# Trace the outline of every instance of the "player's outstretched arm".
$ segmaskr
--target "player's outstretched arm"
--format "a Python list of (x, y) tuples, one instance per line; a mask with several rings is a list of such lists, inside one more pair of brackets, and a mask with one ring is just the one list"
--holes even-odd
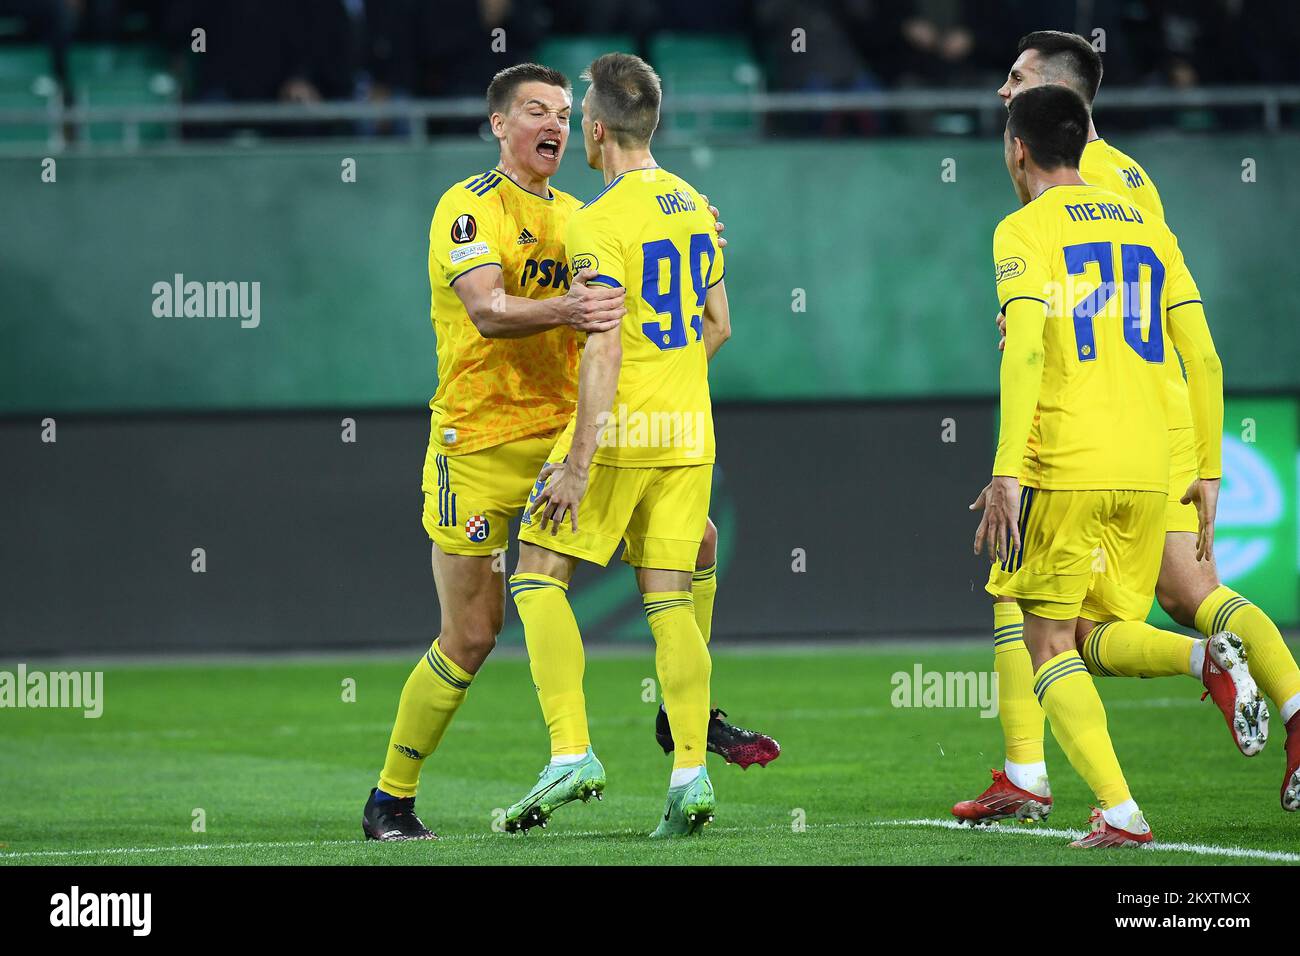
[(579, 368), (579, 391), (574, 434), (569, 453), (564, 462), (554, 468), (549, 481), (536, 498), (530, 514), (541, 512), (540, 529), (545, 530), (547, 520), (552, 521), (552, 534), (556, 534), (567, 513), (573, 532), (578, 531), (578, 507), (586, 489), (592, 460), (615, 399), (622, 360), (621, 330), (617, 328), (589, 336)]
[(625, 312), (623, 289), (587, 285), (587, 281), (595, 276), (595, 270), (584, 270), (574, 277), (567, 295), (538, 300), (505, 294), (503, 270), (495, 265), (472, 269), (455, 280), (453, 287), (478, 331), (485, 338), (522, 338), (567, 325), (579, 331), (597, 333), (618, 327)]
[(716, 353), (731, 336), (731, 328), (728, 299), (725, 288), (725, 280), (720, 279), (708, 291), (704, 307), (703, 324), (703, 335), (707, 356), (711, 360)]
[(1186, 374), (1198, 459), (1198, 475), (1183, 497), (1183, 503), (1194, 503), (1198, 511), (1199, 525), (1196, 556), (1203, 561), (1213, 556), (1213, 534), (1217, 508), (1218, 486), (1222, 476), (1223, 380), (1222, 366), (1215, 348), (1202, 305), (1198, 300), (1175, 305), (1166, 312), (1170, 336), (1182, 359)]

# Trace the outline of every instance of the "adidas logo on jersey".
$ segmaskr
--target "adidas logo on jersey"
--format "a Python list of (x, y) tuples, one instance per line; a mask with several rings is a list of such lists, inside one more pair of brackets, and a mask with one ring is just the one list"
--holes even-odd
[(521, 233), (517, 240), (518, 245), (534, 244), (539, 241), (526, 227)]

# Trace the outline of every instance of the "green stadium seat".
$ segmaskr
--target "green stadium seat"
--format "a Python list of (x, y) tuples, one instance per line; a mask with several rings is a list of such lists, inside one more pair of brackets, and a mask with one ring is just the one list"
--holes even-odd
[(29, 80), (42, 75), (52, 75), (52, 67), (50, 53), (48, 47), (41, 45), (2, 45), (0, 49), (0, 81)]
[(137, 44), (79, 43), (72, 46), (68, 55), (68, 66), (71, 85), (75, 89), (83, 85), (95, 85), (101, 83), (113, 83), (118, 76), (136, 74), (143, 72), (166, 72), (168, 67), (164, 52), (148, 45)]
[[(652, 37), (649, 46), (650, 61), (662, 78), (665, 98), (680, 96), (711, 96), (745, 94), (759, 91), (762, 87), (762, 74), (748, 45), (743, 39), (719, 35), (681, 34), (664, 33)], [(720, 132), (732, 134), (756, 134), (760, 128), (760, 119), (751, 112), (724, 112), (705, 114), (676, 114), (664, 113), (661, 128), (677, 133)]]
[[(48, 109), (51, 97), (58, 96), (59, 89), (53, 75), (49, 48), (39, 45), (6, 46), (0, 46), (0, 109)], [(50, 128), (47, 124), (0, 124), (0, 142), (43, 143), (49, 140)]]
[[(168, 70), (164, 53), (146, 45), (77, 44), (69, 52), (69, 74), (75, 100), (79, 106), (144, 106), (173, 103), (179, 100), (179, 85)], [(86, 135), (90, 142), (121, 142), (128, 136), (126, 125), (121, 123), (94, 123), (87, 126)], [(138, 134), (140, 141), (157, 141), (169, 138), (172, 130), (165, 124), (151, 123), (139, 125)]]
[(614, 52), (637, 53), (637, 46), (633, 37), (621, 34), (598, 34), (586, 36), (553, 36), (543, 41), (536, 52), (536, 62), (564, 72), (574, 86), (575, 100), (580, 101), (586, 86), (579, 79), (580, 74), (591, 62), (604, 53)]

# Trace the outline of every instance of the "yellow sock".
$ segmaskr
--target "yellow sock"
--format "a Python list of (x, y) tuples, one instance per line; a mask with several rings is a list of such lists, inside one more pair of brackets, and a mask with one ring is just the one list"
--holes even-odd
[(994, 620), (994, 665), (998, 679), (997, 690), (1000, 722), (1004, 731), (1005, 758), (1014, 763), (1038, 763), (1044, 761), (1044, 713), (1034, 693), (1034, 674), (1031, 660), (1023, 640), (1023, 614), (1017, 603), (997, 602), (993, 604)]
[(1084, 641), (1081, 655), (1090, 673), (1096, 676), (1154, 677), (1188, 675), (1195, 639), (1168, 631), (1161, 630), (1141, 621), (1114, 621), (1096, 625)]
[(1300, 694), (1300, 669), (1273, 621), (1260, 609), (1228, 587), (1220, 586), (1208, 595), (1195, 614), (1195, 626), (1208, 637), (1226, 629), (1240, 637), (1245, 645), (1249, 670), (1262, 691), (1281, 708)]
[(1108, 734), (1105, 711), (1092, 679), (1078, 653), (1071, 649), (1045, 662), (1035, 675), (1035, 693), (1051, 724), (1053, 733), (1074, 768), (1091, 788), (1103, 810), (1130, 799), (1130, 793)]
[(567, 585), (553, 578), (538, 574), (515, 574), (510, 579), (510, 589), (523, 624), (533, 680), (550, 734), (552, 755), (583, 754), (590, 746), (583, 688), (585, 658), (580, 633), (567, 596)]
[(378, 784), (380, 790), (397, 797), (415, 796), (423, 761), (435, 751), (451, 721), (464, 699), (473, 676), (445, 656), (436, 639), (430, 649), (409, 675), (402, 692), (385, 762)]
[(689, 591), (650, 592), (643, 595), (644, 608), (656, 643), (656, 669), (675, 744), (673, 770), (702, 766), (705, 762), (709, 716), (711, 662), (706, 645), (697, 623)]
[(713, 610), (717, 587), (716, 562), (705, 569), (696, 568), (693, 573), (691, 594), (693, 600), (697, 625), (706, 644), (710, 642)]

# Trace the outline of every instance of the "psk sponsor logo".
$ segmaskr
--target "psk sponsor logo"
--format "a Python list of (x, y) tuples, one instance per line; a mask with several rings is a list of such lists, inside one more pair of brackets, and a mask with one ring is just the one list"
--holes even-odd
[(481, 543), (487, 540), (490, 530), (489, 520), (482, 515), (477, 514), (469, 517), (466, 522), (465, 527), (467, 539), (472, 542)]
[(550, 259), (537, 260), (529, 259), (524, 265), (520, 278), (520, 286), (527, 286), (531, 280), (541, 287), (563, 288), (568, 289), (570, 285), (570, 273), (568, 265), (563, 262)]

